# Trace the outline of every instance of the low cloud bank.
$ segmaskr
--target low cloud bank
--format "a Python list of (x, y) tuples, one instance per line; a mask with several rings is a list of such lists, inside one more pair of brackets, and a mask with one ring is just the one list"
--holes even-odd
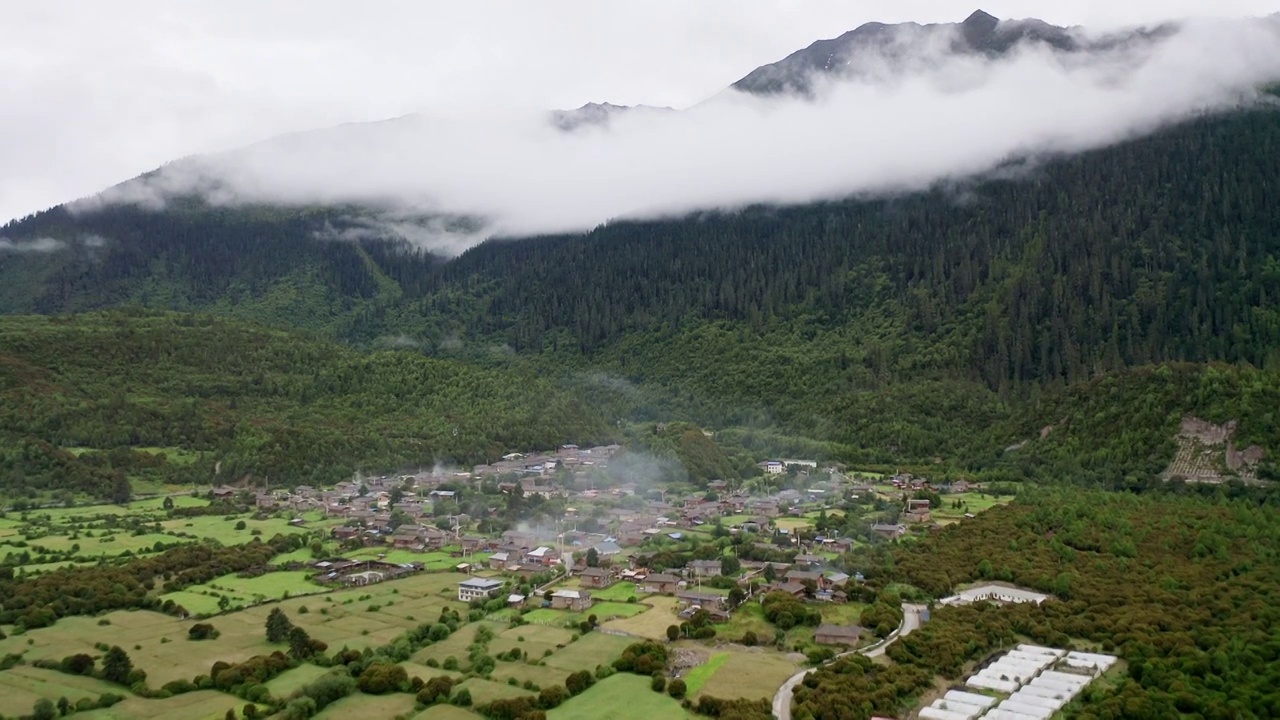
[[(1280, 20), (1190, 20), (1160, 39), (1087, 54), (1067, 54), (1032, 45), (999, 59), (948, 53), (945, 43), (923, 43), (906, 71), (874, 72), (875, 56), (857, 58), (873, 69), (856, 79), (819, 81), (814, 98), (759, 97), (728, 91), (690, 109), (667, 113), (614, 113), (607, 124), (562, 131), (545, 112), (517, 114), (463, 110), (448, 116), (416, 116), (288, 136), (232, 152), (183, 160), (80, 204), (86, 209), (104, 202), (133, 202), (159, 208), (171, 196), (198, 193), (213, 203), (361, 204), (380, 209), (380, 216), (331, 233), (337, 239), (392, 234), (439, 253), (455, 254), (495, 234), (514, 236), (588, 229), (615, 218), (650, 218), (758, 203), (793, 204), (860, 194), (912, 191), (943, 180), (989, 172), (1011, 159), (1080, 151), (1112, 144), (1203, 113), (1260, 101), (1257, 88), (1280, 79)], [(434, 216), (474, 218), (471, 224), (422, 219)]]

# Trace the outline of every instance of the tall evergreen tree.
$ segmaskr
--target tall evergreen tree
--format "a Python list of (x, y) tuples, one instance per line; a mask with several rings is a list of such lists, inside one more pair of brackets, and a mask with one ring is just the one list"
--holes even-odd
[(266, 623), (266, 637), (268, 642), (273, 643), (281, 643), (290, 639), (290, 633), (295, 628), (282, 609), (276, 607), (271, 610), (268, 616)]
[(102, 668), (102, 675), (105, 680), (127, 686), (129, 677), (133, 670), (133, 664), (126, 651), (119, 646), (112, 646), (104, 656)]

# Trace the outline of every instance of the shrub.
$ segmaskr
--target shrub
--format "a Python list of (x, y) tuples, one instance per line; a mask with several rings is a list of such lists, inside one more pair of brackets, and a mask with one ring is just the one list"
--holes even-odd
[(829, 660), (835, 656), (835, 651), (831, 648), (817, 648), (809, 650), (806, 654), (808, 661), (812, 664), (817, 665)]
[(464, 688), (457, 693), (457, 695), (452, 699), (454, 704), (461, 707), (469, 707), (472, 703), (472, 698), (468, 689)]
[(416, 695), (417, 702), (423, 705), (430, 705), (438, 701), (443, 701), (447, 700), (452, 690), (455, 681), (447, 676), (439, 676), (430, 679)]
[(566, 688), (556, 685), (543, 689), (539, 694), (537, 702), (539, 709), (548, 710), (557, 707), (570, 697), (570, 695)]
[(582, 670), (570, 674), (566, 679), (565, 686), (570, 695), (577, 695), (588, 689), (596, 680), (590, 671)]
[(65, 673), (76, 675), (90, 675), (94, 672), (95, 660), (91, 655), (81, 653), (66, 657), (61, 661), (59, 669)]
[(673, 679), (668, 684), (667, 691), (670, 696), (678, 700), (684, 698), (687, 691), (686, 683), (680, 679)]
[(651, 688), (654, 692), (663, 693), (666, 687), (666, 678), (661, 674), (655, 674), (652, 679), (651, 684)]
[(384, 694), (392, 692), (397, 692), (408, 685), (408, 676), (404, 667), (383, 662), (376, 662), (369, 665), (360, 676), (357, 682), (358, 689), (367, 694)]
[(621, 657), (613, 662), (614, 668), (622, 672), (631, 672), (647, 676), (663, 670), (666, 664), (667, 657), (665, 647), (660, 643), (649, 641), (635, 643), (625, 649)]
[(216, 639), (220, 633), (210, 623), (198, 623), (189, 628), (188, 636), (190, 640), (199, 641), (209, 639)]

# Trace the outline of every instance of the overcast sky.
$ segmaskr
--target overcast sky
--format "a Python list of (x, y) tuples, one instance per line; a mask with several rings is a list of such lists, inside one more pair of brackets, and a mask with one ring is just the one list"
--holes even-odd
[[(685, 107), (711, 95), (753, 69), (822, 38), (833, 37), (868, 21), (958, 22), (975, 9), (973, 0), (899, 0), (877, 3), (842, 0), (649, 0), (639, 3), (555, 1), (372, 2), (233, 0), (212, 2), (15, 0), (0, 4), (0, 216), (0, 222), (93, 192), (184, 155), (230, 148), (284, 132), (421, 112), (446, 114), (459, 107), (520, 111), (535, 108), (575, 107), (589, 101)], [(1253, 0), (1071, 0), (1033, 2), (1002, 0), (982, 3), (984, 9), (1000, 17), (1038, 17), (1051, 22), (1107, 28), (1195, 15), (1240, 16), (1277, 12), (1280, 2)]]

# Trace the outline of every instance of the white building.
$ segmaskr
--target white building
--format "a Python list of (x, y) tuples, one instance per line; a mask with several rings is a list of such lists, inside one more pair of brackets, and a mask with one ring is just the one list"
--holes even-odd
[(459, 583), (458, 594), (458, 600), (468, 602), (478, 598), (491, 598), (504, 584), (496, 580), (483, 578), (472, 578)]

